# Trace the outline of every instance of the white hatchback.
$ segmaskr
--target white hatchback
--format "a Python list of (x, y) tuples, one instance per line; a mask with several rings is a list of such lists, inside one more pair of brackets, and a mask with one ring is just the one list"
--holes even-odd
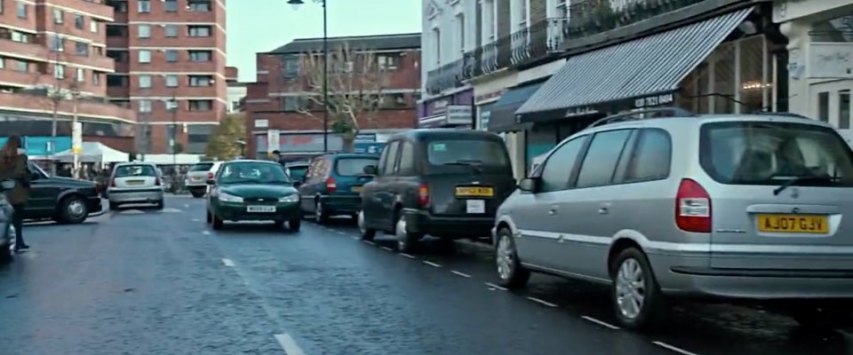
[(117, 209), (121, 204), (154, 204), (159, 208), (163, 208), (164, 204), (164, 188), (162, 184), (162, 173), (156, 165), (149, 163), (141, 163), (136, 162), (119, 164), (115, 168), (112, 174), (108, 190), (109, 204), (111, 210)]

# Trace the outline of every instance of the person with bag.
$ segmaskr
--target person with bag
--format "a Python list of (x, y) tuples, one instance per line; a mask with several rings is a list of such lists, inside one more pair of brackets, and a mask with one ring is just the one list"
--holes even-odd
[(23, 221), (24, 207), (29, 197), (30, 183), (31, 176), (28, 164), (28, 158), (21, 146), (21, 137), (14, 135), (8, 137), (7, 142), (0, 152), (0, 182), (3, 183), (6, 196), (14, 210), (13, 220), (13, 224), (16, 230), (16, 237), (15, 252), (30, 248), (24, 243), (23, 236)]

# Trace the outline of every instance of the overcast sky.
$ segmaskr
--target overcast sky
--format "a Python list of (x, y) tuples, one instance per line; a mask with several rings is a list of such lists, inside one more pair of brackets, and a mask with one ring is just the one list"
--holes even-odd
[[(296, 11), (284, 0), (228, 0), (227, 5), (227, 41), (228, 65), (238, 67), (240, 72), (240, 81), (255, 81), (255, 53), (270, 51), (297, 38), (322, 37), (322, 7), (312, 0), (305, 0), (305, 5)], [(330, 37), (337, 36), (370, 35), (392, 33), (408, 33), (421, 31), (421, 0), (328, 0), (328, 29)]]

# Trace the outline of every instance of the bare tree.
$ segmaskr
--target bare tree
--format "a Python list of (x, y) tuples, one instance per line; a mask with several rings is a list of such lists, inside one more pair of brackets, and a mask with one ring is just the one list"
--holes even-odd
[(302, 74), (306, 91), (300, 95), (298, 112), (322, 121), (322, 107), (327, 106), (331, 132), (342, 136), (344, 151), (352, 152), (355, 139), (364, 126), (373, 124), (375, 116), (383, 101), (383, 90), (387, 81), (386, 74), (372, 51), (353, 49), (346, 43), (328, 52), (328, 94), (325, 100), (323, 93), (324, 87), (323, 74), (324, 56), (322, 51), (302, 54)]

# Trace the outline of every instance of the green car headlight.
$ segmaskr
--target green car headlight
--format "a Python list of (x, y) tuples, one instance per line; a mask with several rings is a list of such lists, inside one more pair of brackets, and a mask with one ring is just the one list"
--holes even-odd
[(299, 195), (297, 194), (290, 194), (292, 195), (287, 195), (280, 198), (279, 197), (279, 202), (282, 203), (290, 203), (297, 202), (299, 199)]
[(219, 200), (223, 202), (240, 203), (244, 202), (244, 198), (225, 193), (219, 193), (218, 196)]

